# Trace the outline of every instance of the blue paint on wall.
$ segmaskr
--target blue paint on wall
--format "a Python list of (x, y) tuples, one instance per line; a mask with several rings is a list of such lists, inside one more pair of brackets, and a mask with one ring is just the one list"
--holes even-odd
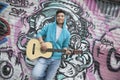
[(8, 5), (7, 4), (0, 2), (0, 14)]
[(1, 41), (0, 39), (0, 46), (3, 42), (4, 44), (7, 40), (8, 39), (4, 37)]

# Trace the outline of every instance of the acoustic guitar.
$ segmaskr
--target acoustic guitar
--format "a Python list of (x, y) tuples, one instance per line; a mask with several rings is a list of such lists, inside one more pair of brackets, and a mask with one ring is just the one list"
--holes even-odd
[[(26, 48), (26, 55), (28, 58), (28, 59), (32, 60), (36, 59), (40, 57), (49, 58), (52, 56), (52, 52), (64, 52), (67, 50), (61, 49), (53, 49), (52, 44), (49, 42), (45, 42), (46, 46), (47, 44), (47, 48), (46, 52), (41, 51), (40, 47), (41, 49), (41, 45), (39, 41), (40, 40), (34, 39), (30, 39), (32, 40), (28, 41)], [(71, 53), (77, 53), (75, 52), (79, 53), (77, 52), (81, 53), (81, 51), (79, 50), (71, 50), (70, 49)]]

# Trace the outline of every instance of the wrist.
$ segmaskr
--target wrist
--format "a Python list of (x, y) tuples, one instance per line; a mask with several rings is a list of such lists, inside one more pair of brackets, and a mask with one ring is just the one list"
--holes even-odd
[(44, 41), (40, 41), (40, 44), (44, 43)]

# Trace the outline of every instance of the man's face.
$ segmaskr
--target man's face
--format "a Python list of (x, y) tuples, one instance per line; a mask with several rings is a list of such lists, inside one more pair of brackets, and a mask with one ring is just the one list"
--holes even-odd
[(64, 23), (64, 19), (65, 17), (64, 13), (58, 13), (56, 17), (56, 18), (58, 24), (63, 24)]

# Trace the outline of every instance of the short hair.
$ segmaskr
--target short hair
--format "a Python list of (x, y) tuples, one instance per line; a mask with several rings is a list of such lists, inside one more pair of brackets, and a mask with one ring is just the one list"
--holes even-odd
[(60, 9), (56, 11), (56, 17), (57, 15), (57, 14), (61, 13), (65, 14), (65, 11), (64, 11)]

